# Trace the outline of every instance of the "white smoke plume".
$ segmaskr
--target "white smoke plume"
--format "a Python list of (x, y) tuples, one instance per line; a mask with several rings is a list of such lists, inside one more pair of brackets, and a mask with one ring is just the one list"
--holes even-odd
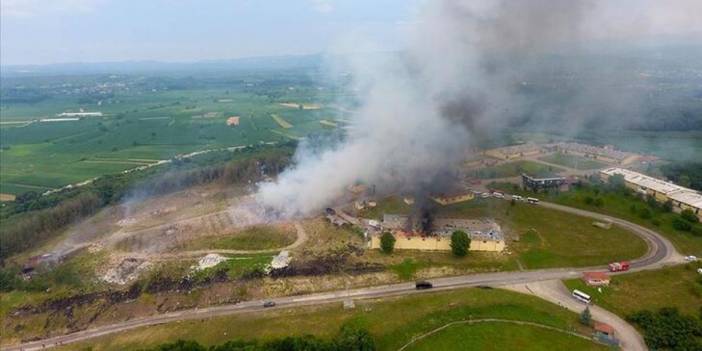
[[(517, 93), (529, 78), (547, 73), (552, 69), (543, 63), (543, 56), (579, 51), (594, 39), (630, 36), (634, 24), (622, 22), (617, 10), (609, 7), (613, 2), (588, 0), (468, 1), (446, 0), (425, 3), (408, 31), (407, 48), (397, 55), (355, 57), (348, 64), (361, 105), (353, 115), (353, 125), (344, 141), (324, 152), (310, 153), (302, 146), (298, 151), (296, 165), (282, 174), (276, 181), (262, 184), (258, 196), (263, 203), (288, 215), (306, 215), (327, 206), (340, 196), (348, 185), (359, 182), (376, 185), (380, 192), (394, 190), (413, 192), (419, 187), (432, 187), (443, 181), (443, 175), (460, 161), (475, 138), (484, 138), (492, 132), (508, 126), (530, 102)], [(577, 115), (594, 102), (610, 107), (631, 109), (634, 104), (625, 97), (614, 99), (604, 85), (590, 85), (581, 89), (582, 93), (570, 99), (568, 108), (539, 112), (556, 116), (557, 122), (576, 128), (581, 122)], [(637, 9), (641, 19), (635, 21), (636, 26), (642, 27), (653, 11), (660, 11), (661, 2), (641, 2), (647, 9)], [(694, 13), (701, 1), (678, 0), (668, 3), (676, 9), (667, 13), (684, 14), (686, 8)]]

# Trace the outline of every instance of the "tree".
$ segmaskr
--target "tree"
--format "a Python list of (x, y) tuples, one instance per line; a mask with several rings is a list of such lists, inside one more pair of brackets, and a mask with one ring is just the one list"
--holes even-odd
[(638, 214), (640, 218), (644, 219), (648, 219), (652, 218), (652, 212), (647, 208), (641, 208)]
[(625, 188), (625, 179), (623, 175), (619, 174), (615, 174), (611, 176), (610, 176), (608, 180), (609, 186), (614, 190), (620, 190)]
[(389, 254), (393, 252), (395, 243), (396, 241), (395, 237), (389, 232), (384, 232), (386, 233), (383, 233), (380, 239), (380, 245), (381, 251), (387, 254)]
[(337, 350), (360, 351), (372, 351), (376, 349), (374, 340), (370, 334), (366, 329), (362, 329), (348, 325), (343, 325), (339, 334), (335, 339), (335, 343), (337, 347)]
[(452, 233), (450, 246), (453, 254), (458, 257), (462, 257), (466, 255), (470, 246), (471, 240), (468, 235), (464, 232), (459, 230)]
[(586, 326), (591, 326), (592, 324), (592, 316), (588, 306), (586, 306), (586, 307), (580, 315), (580, 323)]
[(684, 220), (678, 217), (674, 217), (672, 221), (672, 225), (674, 229), (681, 231), (690, 231), (692, 228), (692, 224), (691, 226), (690, 222)]
[(690, 209), (685, 209), (680, 213), (681, 218), (691, 223), (695, 223), (699, 222), (699, 219), (695, 213)]
[(673, 208), (673, 204), (672, 201), (668, 200), (669, 201), (664, 202), (661, 207), (661, 210), (666, 213), (672, 212)]

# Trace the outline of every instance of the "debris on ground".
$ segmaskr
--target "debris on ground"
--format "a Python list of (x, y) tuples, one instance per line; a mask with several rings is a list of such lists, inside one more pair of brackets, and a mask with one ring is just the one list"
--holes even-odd
[(196, 270), (202, 270), (213, 267), (224, 261), (228, 260), (228, 258), (224, 256), (217, 254), (211, 253), (203, 257), (199, 260), (197, 265), (192, 267)]
[(136, 258), (125, 258), (115, 267), (108, 270), (102, 278), (105, 282), (116, 284), (123, 285), (136, 279), (142, 271), (150, 266), (150, 263), (145, 260)]

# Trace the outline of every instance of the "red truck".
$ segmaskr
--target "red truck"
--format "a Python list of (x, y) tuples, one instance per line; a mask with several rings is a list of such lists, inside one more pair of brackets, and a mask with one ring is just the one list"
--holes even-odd
[(626, 271), (630, 269), (630, 263), (627, 261), (623, 261), (619, 262), (614, 262), (609, 264), (608, 267), (610, 272), (615, 272)]

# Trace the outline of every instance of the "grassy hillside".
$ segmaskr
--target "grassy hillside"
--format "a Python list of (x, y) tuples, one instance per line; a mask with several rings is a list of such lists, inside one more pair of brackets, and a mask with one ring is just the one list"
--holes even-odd
[[(590, 332), (578, 324), (576, 314), (534, 297), (501, 290), (465, 289), (455, 291), (425, 294), (384, 300), (356, 301), (356, 309), (344, 310), (340, 304), (333, 304), (292, 309), (273, 310), (256, 314), (236, 315), (205, 320), (187, 321), (138, 329), (64, 347), (65, 351), (90, 347), (93, 351), (104, 350), (130, 350), (147, 347), (178, 338), (196, 340), (204, 344), (216, 344), (232, 339), (268, 339), (288, 335), (310, 334), (322, 337), (331, 337), (343, 323), (351, 323), (367, 328), (376, 339), (379, 350), (396, 350), (414, 337), (454, 321), (472, 318), (500, 318), (535, 322), (540, 324), (587, 334)], [(516, 334), (500, 332), (507, 328), (502, 324), (485, 324), (485, 325), (466, 327), (470, 333), (483, 333), (494, 336), (494, 345), (523, 345), (522, 350), (541, 350), (544, 342), (576, 350), (605, 349), (597, 345), (562, 333), (545, 333), (534, 328), (506, 327)], [(430, 338), (426, 341), (438, 347), (443, 345), (455, 349), (480, 349), (485, 343), (484, 338), (455, 339), (458, 345), (444, 339), (442, 344), (434, 344)], [(533, 347), (519, 340), (543, 340)]]

